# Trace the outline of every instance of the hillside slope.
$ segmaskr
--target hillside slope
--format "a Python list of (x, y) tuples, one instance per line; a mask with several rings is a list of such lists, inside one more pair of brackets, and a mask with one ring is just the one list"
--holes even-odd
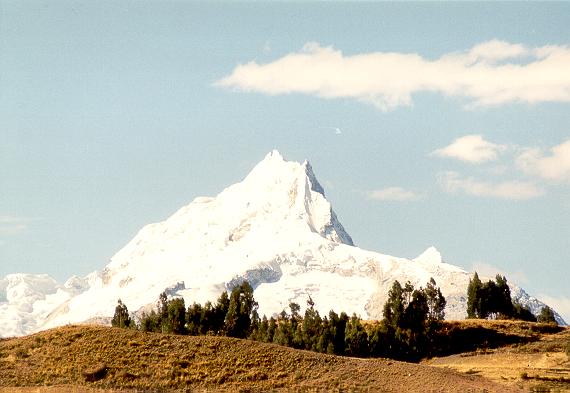
[(513, 321), (487, 321), (473, 320), (460, 323), (464, 329), (469, 328), (484, 327), (495, 331), (519, 335), (523, 337), (535, 336), (526, 343), (524, 339), (515, 344), (473, 351), (427, 360), (425, 364), (475, 375), (479, 375), (503, 384), (521, 386), (530, 391), (570, 392), (570, 357), (567, 352), (570, 347), (570, 328), (554, 329), (549, 333), (536, 333), (542, 327), (537, 324)]
[[(305, 391), (317, 389), (328, 391), (398, 391), (421, 392), (429, 391), (448, 392), (501, 392), (518, 391), (517, 387), (508, 388), (480, 377), (443, 369), (382, 359), (356, 359), (296, 350), (275, 345), (222, 337), (195, 337), (154, 334), (97, 326), (69, 326), (42, 332), (22, 338), (0, 340), (0, 387), (57, 385), (93, 387), (111, 389), (203, 389), (217, 391), (237, 391), (243, 389), (254, 391), (280, 390), (287, 391)], [(93, 372), (100, 368), (100, 373), (94, 382), (87, 382)]]

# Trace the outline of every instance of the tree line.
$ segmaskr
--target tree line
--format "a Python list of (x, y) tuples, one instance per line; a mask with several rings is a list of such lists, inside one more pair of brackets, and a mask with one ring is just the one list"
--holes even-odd
[(552, 323), (556, 323), (554, 313), (550, 307), (546, 306), (542, 308), (540, 313), (537, 317), (526, 307), (511, 299), (510, 289), (505, 276), (496, 275), (495, 281), (489, 280), (483, 284), (476, 271), (473, 277), (469, 282), (467, 292), (467, 318), (490, 319), (515, 319), (533, 322)]
[[(130, 316), (127, 307), (119, 299), (112, 322), (113, 326), (138, 329), (142, 331), (192, 335), (214, 335), (244, 338), (296, 348), (331, 354), (359, 357), (384, 357), (410, 361), (418, 361), (425, 357), (450, 353), (453, 343), (450, 337), (454, 334), (442, 325), (445, 315), (446, 300), (432, 277), (425, 287), (415, 288), (409, 281), (402, 286), (398, 281), (394, 281), (383, 308), (383, 320), (373, 322), (364, 322), (355, 314), (349, 317), (345, 312), (338, 313), (332, 310), (327, 315), (321, 316), (309, 295), (304, 315), (300, 314), (301, 306), (294, 302), (289, 303), (288, 307), (275, 316), (259, 318), (258, 305), (253, 296), (253, 289), (247, 281), (233, 288), (230, 294), (224, 290), (215, 303), (207, 302), (203, 305), (195, 303), (186, 308), (183, 297), (168, 299), (166, 293), (161, 293), (155, 311), (144, 313), (137, 325)], [(495, 280), (482, 283), (476, 272), (467, 287), (467, 308), (468, 318), (521, 319), (533, 322), (537, 319), (528, 309), (517, 303), (512, 302), (507, 280), (504, 276), (497, 276)], [(538, 317), (538, 322), (555, 322), (553, 311), (546, 306)]]
[(164, 291), (159, 297), (156, 311), (144, 313), (137, 324), (130, 317), (126, 305), (119, 299), (112, 322), (113, 327), (135, 328), (143, 331), (195, 335), (221, 335), (239, 338), (245, 338), (324, 353), (362, 357), (385, 357), (416, 361), (430, 354), (430, 344), (434, 339), (438, 327), (444, 318), (445, 299), (432, 277), (425, 288), (415, 289), (408, 281), (403, 287), (397, 280), (393, 284), (384, 307), (384, 319), (380, 322), (364, 324), (356, 313), (349, 317), (345, 312), (338, 313), (332, 310), (327, 315), (321, 316), (310, 295), (304, 315), (300, 314), (301, 306), (293, 301), (277, 316), (259, 318), (258, 305), (253, 296), (253, 289), (247, 281), (234, 288), (229, 295), (224, 290), (215, 303), (207, 302), (203, 305), (196, 303), (186, 308), (183, 298), (168, 299)]

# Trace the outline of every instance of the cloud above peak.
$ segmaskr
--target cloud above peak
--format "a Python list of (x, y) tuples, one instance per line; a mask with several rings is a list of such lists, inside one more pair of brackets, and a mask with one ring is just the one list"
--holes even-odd
[(461, 193), (472, 196), (494, 198), (510, 200), (526, 200), (535, 198), (544, 195), (545, 191), (531, 182), (519, 181), (514, 180), (510, 181), (496, 182), (483, 181), (477, 180), (471, 177), (462, 177), (459, 173), (452, 171), (448, 171), (438, 174), (438, 180), (444, 191), (452, 194)]
[(449, 145), (443, 148), (434, 151), (432, 154), (441, 157), (452, 158), (471, 163), (476, 164), (488, 161), (496, 160), (500, 152), (505, 150), (506, 146), (497, 144), (487, 141), (480, 135), (468, 135), (458, 138)]
[(367, 196), (369, 200), (386, 201), (396, 201), (400, 202), (411, 201), (415, 201), (421, 199), (423, 196), (413, 191), (407, 190), (400, 187), (388, 187), (383, 189), (374, 190), (367, 192)]
[(447, 53), (435, 60), (428, 59), (416, 53), (380, 52), (346, 55), (331, 46), (326, 47), (316, 43), (306, 43), (299, 52), (293, 52), (266, 64), (260, 64), (254, 61), (236, 66), (231, 73), (216, 82), (216, 86), (247, 92), (256, 92), (270, 95), (305, 94), (327, 99), (343, 98), (359, 100), (371, 104), (384, 111), (412, 104), (412, 95), (422, 92), (435, 92), (450, 97), (455, 97), (468, 100), (468, 106), (488, 106), (519, 102), (529, 103), (552, 102), (570, 102), (570, 47), (553, 45), (533, 48), (497, 40), (493, 40), (476, 45), (467, 51)]
[(570, 183), (570, 139), (569, 139), (551, 148), (549, 155), (545, 154), (543, 150), (539, 148), (527, 148), (517, 157), (516, 162), (517, 166), (526, 173), (537, 176), (549, 181), (563, 183)]

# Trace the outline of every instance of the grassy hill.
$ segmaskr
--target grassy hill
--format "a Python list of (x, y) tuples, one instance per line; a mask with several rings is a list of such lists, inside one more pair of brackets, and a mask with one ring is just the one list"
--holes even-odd
[(483, 330), (496, 332), (495, 336), (512, 343), (508, 345), (501, 345), (497, 342), (491, 342), (474, 350), (464, 352), (444, 357), (430, 359), (422, 363), (446, 369), (452, 369), (470, 375), (479, 375), (507, 386), (523, 387), (526, 391), (543, 392), (570, 392), (570, 328), (560, 328), (555, 326), (517, 321), (490, 321), (471, 320), (459, 322), (464, 331), (472, 330), (474, 331)]
[(516, 386), (506, 386), (470, 373), (461, 373), (448, 368), (406, 363), (385, 359), (359, 359), (307, 352), (265, 343), (221, 337), (197, 337), (156, 334), (98, 326), (83, 325), (58, 328), (19, 338), (0, 340), (0, 391), (21, 391), (21, 387), (28, 387), (29, 392), (86, 392), (94, 389), (128, 390), (255, 391), (383, 391), (491, 392), (522, 391)]

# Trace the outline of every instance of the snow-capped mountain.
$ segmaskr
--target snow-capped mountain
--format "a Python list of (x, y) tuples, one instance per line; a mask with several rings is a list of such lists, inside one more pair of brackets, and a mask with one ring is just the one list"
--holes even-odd
[[(122, 249), (114, 256), (105, 268), (84, 278), (74, 277), (61, 286), (46, 275), (10, 275), (0, 281), (0, 336), (27, 334), (34, 331), (64, 324), (111, 317), (118, 297), (133, 311), (146, 308), (155, 303), (160, 293), (166, 290), (170, 296), (183, 296), (186, 303), (214, 301), (222, 292), (247, 279), (254, 288), (260, 314), (270, 315), (282, 311), (292, 300), (303, 306), (310, 295), (321, 313), (327, 314), (330, 309), (360, 314), (363, 318), (380, 319), (387, 293), (394, 280), (409, 281), (415, 286), (423, 286), (433, 276), (447, 300), (446, 315), (448, 319), (463, 319), (466, 314), (466, 288), (471, 274), (458, 267), (443, 262), (440, 253), (433, 246), (412, 261), (356, 248), (334, 212), (309, 163), (288, 162), (275, 150), (258, 164), (243, 181), (227, 188), (214, 198), (199, 197), (163, 222), (147, 225)], [(514, 299), (531, 306), (533, 312), (538, 313), (543, 304), (527, 295), (522, 289), (512, 286)]]

